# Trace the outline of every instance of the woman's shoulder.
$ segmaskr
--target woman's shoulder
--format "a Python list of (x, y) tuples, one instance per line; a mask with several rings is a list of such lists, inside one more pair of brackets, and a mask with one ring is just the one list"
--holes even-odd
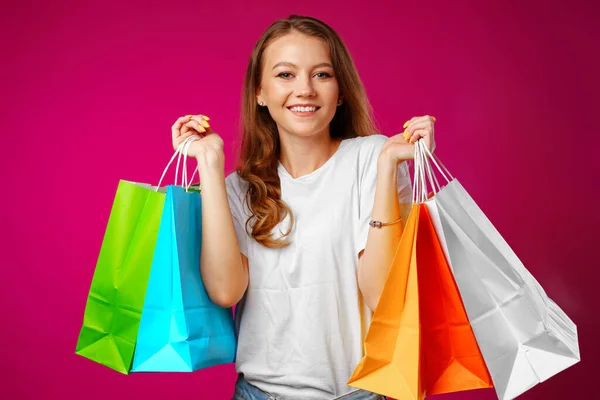
[(388, 138), (388, 137), (382, 134), (375, 133), (365, 136), (358, 136), (353, 138), (347, 139), (349, 141), (356, 145), (356, 146), (361, 148), (366, 147), (366, 148), (371, 147), (378, 147), (376, 146), (382, 147), (385, 142)]
[(349, 139), (352, 145), (356, 150), (359, 158), (369, 158), (374, 155), (378, 155), (388, 138), (387, 136), (380, 134), (373, 134), (365, 136), (361, 136)]
[(237, 215), (242, 215), (247, 217), (252, 215), (248, 207), (247, 200), (247, 196), (249, 185), (249, 183), (241, 177), (237, 171), (232, 171), (225, 179), (227, 196), (232, 210)]
[(240, 194), (245, 194), (249, 186), (248, 182), (242, 178), (240, 176), (237, 170), (235, 170), (228, 175), (225, 179), (226, 187), (228, 193), (233, 194), (240, 196)]

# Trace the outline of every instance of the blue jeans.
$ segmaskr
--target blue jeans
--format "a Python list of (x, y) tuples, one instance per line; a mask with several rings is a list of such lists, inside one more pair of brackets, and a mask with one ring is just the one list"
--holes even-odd
[[(235, 386), (235, 392), (232, 400), (284, 400), (268, 393), (262, 391), (249, 383), (240, 375)], [(336, 398), (334, 399), (345, 400), (386, 400), (387, 397), (362, 390), (357, 390)]]

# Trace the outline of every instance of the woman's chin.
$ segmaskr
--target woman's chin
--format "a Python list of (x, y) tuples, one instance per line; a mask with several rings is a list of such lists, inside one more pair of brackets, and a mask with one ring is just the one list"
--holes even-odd
[(288, 127), (290, 128), (285, 130), (294, 136), (305, 137), (311, 137), (316, 136), (324, 132), (328, 132), (327, 125), (323, 126), (320, 124), (307, 124), (303, 123), (299, 124), (295, 123), (296, 124), (289, 124)]
[(300, 129), (296, 130), (292, 130), (290, 133), (294, 136), (295, 136), (303, 138), (309, 138), (319, 136), (319, 134), (323, 132), (323, 130), (314, 129), (310, 130), (304, 129)]

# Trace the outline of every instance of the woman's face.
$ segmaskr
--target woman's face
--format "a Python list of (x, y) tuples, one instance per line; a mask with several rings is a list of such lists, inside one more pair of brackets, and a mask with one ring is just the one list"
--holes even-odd
[(326, 42), (318, 38), (309, 36), (297, 32), (293, 32), (273, 41), (265, 50), (263, 54), (263, 67), (261, 84), (257, 93), (257, 102), (262, 101), (277, 125), (280, 135), (284, 134), (305, 137), (323, 134), (329, 135), (329, 125), (335, 114), (339, 95), (338, 83), (334, 73), (329, 47)]

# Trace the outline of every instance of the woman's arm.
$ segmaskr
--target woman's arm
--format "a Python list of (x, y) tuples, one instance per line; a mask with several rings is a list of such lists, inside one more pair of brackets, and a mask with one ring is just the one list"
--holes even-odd
[(209, 118), (203, 115), (189, 115), (178, 118), (172, 128), (172, 143), (175, 150), (181, 151), (181, 145), (194, 136), (197, 137), (186, 146), (186, 155), (197, 158), (202, 194), (201, 210), (202, 214), (202, 232), (200, 262), (200, 271), (207, 293), (213, 302), (223, 307), (231, 307), (241, 299), (248, 285), (248, 263), (246, 257), (241, 255), (240, 247), (233, 223), (233, 218), (229, 204), (227, 193), (224, 169), (224, 143), (222, 138), (216, 133), (210, 129)]
[(201, 275), (208, 294), (213, 302), (223, 307), (230, 307), (236, 304), (242, 297), (248, 286), (248, 262), (245, 256), (241, 255), (239, 244), (234, 227), (232, 214), (229, 205), (223, 168), (209, 166), (199, 160), (199, 167), (202, 191), (202, 222)]
[[(398, 223), (378, 228), (370, 227), (364, 251), (359, 254), (358, 275), (358, 283), (364, 299), (369, 308), (374, 311), (377, 305), (392, 263), (397, 245), (401, 237), (403, 229), (403, 223)], [(380, 157), (378, 164), (377, 178), (372, 215), (373, 220), (388, 222), (396, 221), (401, 216), (397, 185), (398, 169), (396, 165), (389, 162), (384, 158)]]
[[(378, 159), (376, 187), (372, 215), (373, 220), (385, 222), (391, 222), (397, 220), (401, 215), (397, 184), (398, 170), (397, 166), (401, 163), (414, 158), (414, 143), (421, 139), (431, 152), (435, 149), (434, 134), (434, 127), (435, 117), (428, 116), (414, 117), (404, 124), (405, 132), (388, 139), (382, 149)], [(403, 224), (398, 223), (378, 228), (370, 228), (364, 252), (359, 254), (358, 281), (359, 287), (368, 306), (374, 311), (378, 303), (394, 257), (396, 248), (402, 234)]]

